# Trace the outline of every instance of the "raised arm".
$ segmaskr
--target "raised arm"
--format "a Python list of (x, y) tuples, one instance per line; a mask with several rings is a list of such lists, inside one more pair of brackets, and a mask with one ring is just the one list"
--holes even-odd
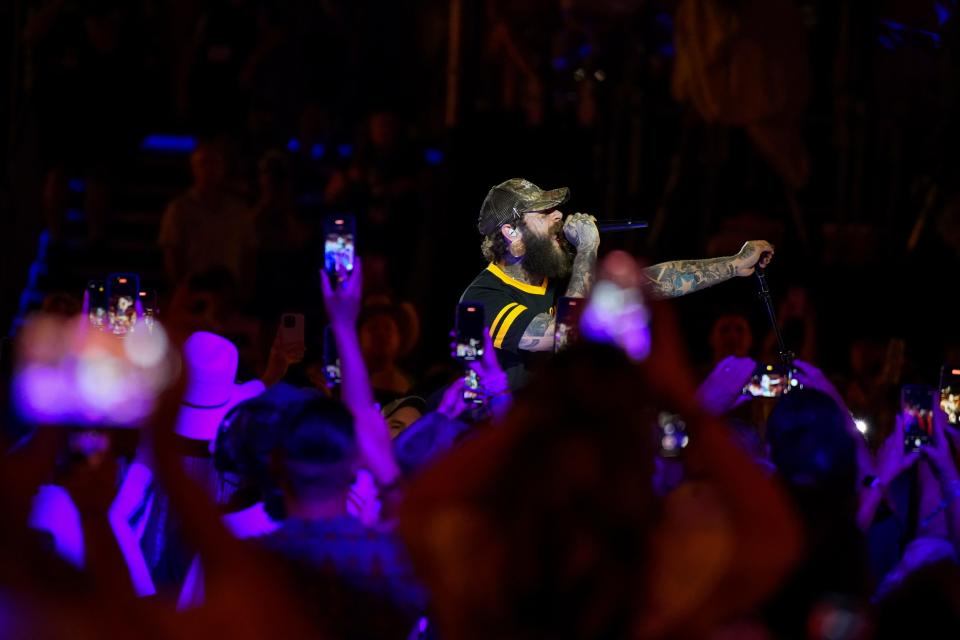
[(594, 280), (599, 242), (599, 233), (594, 216), (581, 213), (574, 213), (564, 223), (563, 231), (569, 242), (575, 246), (577, 252), (573, 262), (570, 279), (565, 296), (583, 298), (589, 294)]
[(383, 495), (385, 510), (388, 514), (396, 510), (400, 496), (395, 490), (401, 478), (401, 472), (393, 452), (388, 425), (374, 403), (374, 397), (359, 342), (356, 326), (361, 304), (362, 284), (362, 261), (356, 259), (354, 272), (341, 288), (334, 288), (325, 272), (320, 272), (321, 286), (325, 305), (334, 335), (342, 365), (342, 400), (354, 416), (357, 442), (364, 464), (373, 475)]
[(650, 283), (649, 293), (655, 298), (664, 298), (677, 297), (700, 290), (739, 276), (743, 277), (752, 275), (759, 261), (761, 267), (765, 267), (773, 256), (774, 248), (766, 240), (747, 241), (736, 255), (698, 260), (680, 260), (661, 263), (647, 268), (643, 271)]
[[(563, 231), (566, 237), (576, 248), (577, 252), (573, 262), (569, 283), (565, 293), (567, 297), (584, 298), (588, 296), (594, 281), (599, 242), (599, 234), (594, 217), (584, 213), (574, 213), (564, 223)], [(527, 351), (553, 351), (554, 345), (555, 317), (547, 313), (542, 313), (533, 318), (522, 336), (518, 348)]]

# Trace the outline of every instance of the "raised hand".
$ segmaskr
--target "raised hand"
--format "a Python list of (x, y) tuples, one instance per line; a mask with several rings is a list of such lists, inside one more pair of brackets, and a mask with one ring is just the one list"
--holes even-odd
[(945, 488), (952, 483), (960, 482), (960, 473), (954, 460), (950, 441), (953, 437), (947, 417), (940, 404), (940, 393), (936, 392), (933, 399), (932, 422), (932, 435), (931, 442), (920, 449), (924, 457), (931, 465), (941, 484)]
[(795, 368), (795, 377), (802, 386), (806, 388), (811, 388), (822, 392), (828, 395), (836, 401), (841, 407), (845, 407), (845, 402), (839, 392), (833, 384), (820, 369), (810, 363), (797, 359), (792, 361)]
[[(507, 374), (501, 368), (497, 359), (489, 329), (485, 329), (484, 334), (484, 355), (480, 360), (468, 361), (467, 365), (479, 378), (480, 388), (476, 390), (481, 399), (490, 404), (491, 409), (495, 409), (495, 415), (499, 415), (510, 403), (510, 394)], [(472, 408), (472, 404), (463, 399), (463, 393), (466, 387), (464, 377), (459, 377), (445, 391), (437, 411), (454, 420), (466, 411)]]
[(509, 392), (507, 376), (499, 364), (493, 344), (489, 329), (485, 329), (484, 334), (484, 354), (481, 359), (468, 362), (468, 366), (479, 376), (482, 389), (489, 397)]
[(598, 248), (600, 239), (595, 217), (591, 215), (577, 212), (568, 217), (564, 222), (563, 227), (563, 231), (566, 237), (574, 247), (576, 247), (578, 253), (583, 251), (594, 250)]
[(762, 240), (753, 240), (745, 243), (733, 260), (736, 275), (743, 277), (752, 275), (756, 267), (766, 268), (772, 259), (774, 254), (774, 247), (766, 241)]
[(751, 398), (743, 394), (743, 390), (756, 368), (757, 364), (752, 358), (744, 357), (729, 356), (719, 362), (700, 386), (697, 391), (697, 398), (705, 410), (713, 415), (722, 415), (747, 401)]
[(355, 256), (353, 274), (343, 282), (342, 286), (334, 288), (326, 271), (320, 270), (320, 281), (326, 310), (331, 323), (335, 328), (344, 326), (355, 327), (361, 306), (363, 282), (361, 259)]
[(901, 414), (896, 416), (894, 429), (879, 448), (876, 458), (876, 474), (883, 486), (887, 486), (902, 473), (914, 465), (920, 457), (920, 452), (914, 451), (906, 454), (904, 446), (904, 427)]

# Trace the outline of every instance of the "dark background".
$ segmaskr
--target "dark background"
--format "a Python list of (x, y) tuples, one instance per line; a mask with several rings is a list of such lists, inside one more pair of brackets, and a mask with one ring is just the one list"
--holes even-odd
[[(569, 185), (573, 192), (570, 208), (609, 218), (637, 217), (660, 223), (652, 230), (604, 238), (602, 248), (625, 247), (649, 261), (731, 254), (747, 239), (766, 238), (778, 246), (769, 280), (778, 302), (790, 285), (804, 286), (815, 303), (819, 332), (818, 360), (830, 372), (844, 372), (853, 340), (905, 338), (913, 377), (934, 382), (939, 365), (959, 342), (954, 307), (960, 228), (957, 174), (958, 13), (956, 0), (799, 0), (793, 3), (807, 50), (791, 52), (809, 74), (809, 93), (797, 121), (809, 158), (809, 173), (800, 184), (789, 184), (738, 123), (708, 122), (695, 107), (671, 94), (671, 75), (679, 55), (674, 2), (423, 1), (255, 2), (13, 0), (0, 6), (3, 141), (5, 154), (0, 185), (0, 321), (6, 330), (53, 291), (78, 294), (86, 280), (115, 270), (138, 270), (146, 284), (168, 294), (155, 237), (165, 204), (188, 185), (187, 154), (143, 148), (144, 136), (161, 133), (229, 140), (233, 176), (253, 200), (251, 168), (266, 148), (285, 149), (314, 169), (297, 183), (305, 222), (315, 226), (335, 205), (320, 198), (331, 174), (349, 169), (365, 147), (370, 114), (391, 113), (410, 161), (392, 169), (413, 182), (404, 200), (391, 203), (390, 285), (395, 296), (415, 303), (424, 329), (412, 365), (421, 370), (443, 357), (454, 302), (483, 264), (474, 222), (487, 188), (509, 177), (523, 176), (546, 188)], [(733, 305), (748, 309), (759, 337), (768, 327), (751, 280), (735, 281), (677, 302), (695, 360), (707, 359), (706, 332), (718, 309)], [(67, 183), (65, 217), (46, 254), (38, 249), (42, 231), (53, 224), (44, 186), (56, 170)], [(90, 180), (102, 180), (109, 196), (103, 234), (93, 239), (84, 205)], [(305, 112), (311, 114), (326, 156), (310, 166), (309, 149), (291, 143), (303, 138)], [(764, 3), (728, 0), (714, 4), (746, 16)], [(757, 59), (785, 54), (762, 39)], [(361, 199), (345, 203), (363, 220), (370, 202)], [(230, 62), (214, 68), (217, 46), (228, 48)], [(779, 78), (787, 88), (802, 84), (801, 77)], [(757, 91), (764, 91), (762, 79), (747, 77)], [(457, 82), (451, 89), (448, 68), (455, 69)]]

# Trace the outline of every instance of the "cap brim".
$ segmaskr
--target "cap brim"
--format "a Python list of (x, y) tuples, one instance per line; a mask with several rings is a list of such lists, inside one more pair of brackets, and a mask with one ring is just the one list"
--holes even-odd
[(265, 386), (261, 380), (252, 380), (242, 384), (234, 385), (230, 399), (225, 405), (214, 408), (199, 408), (185, 405), (181, 405), (176, 424), (175, 431), (179, 435), (189, 439), (203, 440), (213, 440), (216, 436), (219, 425), (226, 414), (239, 403), (257, 396), (265, 390)]
[(556, 208), (568, 200), (570, 193), (568, 187), (563, 187), (556, 189), (542, 192), (539, 198), (532, 202), (527, 203), (522, 212), (532, 212), (545, 211)]

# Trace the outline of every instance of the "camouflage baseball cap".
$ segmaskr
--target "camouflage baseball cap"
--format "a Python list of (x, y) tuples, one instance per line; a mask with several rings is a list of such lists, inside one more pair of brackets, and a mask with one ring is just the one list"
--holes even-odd
[(504, 224), (513, 222), (521, 218), (523, 213), (549, 210), (557, 207), (569, 199), (569, 189), (565, 187), (548, 191), (543, 190), (534, 184), (522, 178), (513, 178), (491, 188), (482, 205), (478, 221), (478, 230), (483, 235), (489, 235)]

